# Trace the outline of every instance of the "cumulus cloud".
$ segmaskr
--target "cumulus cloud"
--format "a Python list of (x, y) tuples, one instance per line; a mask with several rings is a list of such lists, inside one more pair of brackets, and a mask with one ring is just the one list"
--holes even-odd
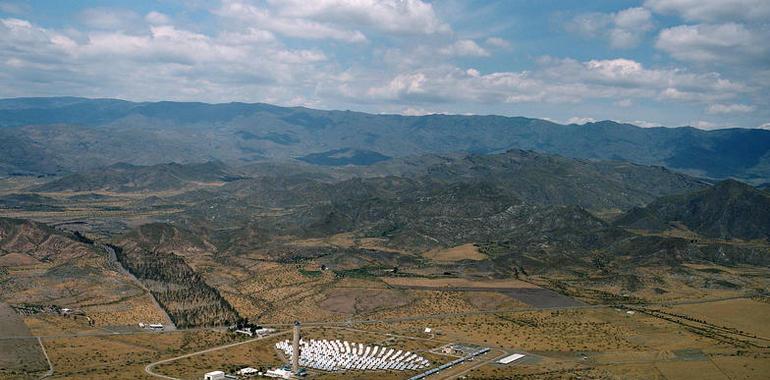
[(600, 37), (607, 38), (611, 46), (617, 48), (629, 48), (637, 46), (645, 34), (653, 28), (651, 14), (648, 9), (640, 7), (626, 9), (615, 13), (585, 13), (577, 15), (564, 26), (569, 32), (575, 32), (587, 37)]
[(653, 28), (650, 12), (644, 8), (638, 7), (624, 10), (619, 12), (614, 15), (613, 20), (615, 27), (610, 30), (609, 35), (611, 47), (626, 48), (637, 46), (640, 41), (644, 33), (645, 33)]
[(739, 21), (757, 21), (766, 20), (770, 15), (770, 3), (766, 0), (646, 0), (644, 6), (662, 14), (675, 14), (691, 21), (724, 22)]
[(746, 90), (746, 86), (723, 78), (717, 73), (698, 74), (676, 69), (649, 69), (635, 61), (626, 59), (578, 61), (570, 59), (557, 59), (546, 57), (540, 60), (538, 68), (530, 71), (481, 73), (476, 70), (463, 70), (450, 66), (428, 68), (408, 73), (400, 73), (384, 83), (370, 87), (362, 96), (376, 99), (397, 101), (442, 102), (452, 101), (517, 103), (532, 102), (572, 103), (593, 99), (626, 99), (641, 98), (661, 100), (676, 100), (688, 102), (714, 102), (714, 100), (734, 98)]
[[(299, 93), (313, 91), (300, 87), (307, 86), (326, 71), (322, 67), (328, 59), (323, 52), (315, 49), (289, 49), (274, 39), (272, 33), (252, 28), (210, 36), (167, 25), (151, 26), (139, 32), (94, 30), (76, 38), (18, 19), (0, 19), (0, 81), (8, 86), (2, 96), (34, 95), (39, 91), (44, 95), (50, 95), (52, 85), (63, 94), (78, 94), (88, 96), (120, 96), (126, 98), (225, 100), (253, 97), (253, 93), (259, 93), (262, 100), (286, 103)], [(8, 91), (25, 91), (20, 94)]]
[(463, 39), (454, 42), (454, 43), (439, 50), (443, 54), (453, 56), (468, 56), (485, 57), (491, 55), (487, 50), (480, 46), (474, 41), (469, 39)]
[(756, 109), (754, 106), (742, 104), (712, 104), (707, 107), (706, 111), (710, 114), (718, 114), (741, 113), (745, 113), (752, 112)]
[(364, 31), (371, 30), (393, 35), (406, 34), (435, 34), (451, 32), (449, 25), (440, 20), (433, 9), (432, 4), (417, 0), (320, 0), (311, 2), (299, 0), (271, 0), (267, 2), (269, 6), (259, 3), (246, 0), (224, 0), (216, 13), (221, 16), (248, 25), (256, 26), (288, 37), (306, 39), (328, 39), (359, 43), (369, 41)]
[(372, 27), (378, 30), (386, 32), (412, 34), (424, 34), (445, 33), (451, 30), (449, 26), (438, 18), (431, 4), (418, 0), (317, 0), (313, 1), (297, 0), (269, 0), (270, 4), (276, 8), (279, 15), (286, 17), (310, 19), (342, 25), (354, 26), (360, 28)]
[(247, 2), (234, 0), (224, 0), (220, 8), (216, 10), (217, 15), (240, 22), (248, 26), (256, 26), (289, 37), (307, 39), (331, 39), (358, 43), (367, 41), (366, 36), (359, 30), (348, 29), (329, 23), (324, 23), (302, 18), (285, 17), (275, 14), (269, 10)]
[(656, 42), (656, 47), (667, 52), (677, 59), (687, 61), (715, 61), (747, 64), (759, 61), (770, 62), (769, 51), (767, 43), (770, 33), (765, 31), (766, 35), (747, 29), (743, 24), (729, 23), (717, 25), (704, 24), (692, 25), (682, 25), (662, 30)]

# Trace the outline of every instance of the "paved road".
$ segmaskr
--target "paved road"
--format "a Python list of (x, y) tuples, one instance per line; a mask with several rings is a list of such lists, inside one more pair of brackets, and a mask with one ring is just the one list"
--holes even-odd
[(180, 379), (160, 374), (153, 371), (156, 366), (167, 363), (186, 358), (220, 350), (235, 347), (241, 345), (290, 333), (293, 330), (286, 330), (284, 331), (265, 336), (225, 345), (207, 349), (158, 361), (145, 366), (144, 371), (148, 374), (160, 378), (171, 380), (183, 380)]

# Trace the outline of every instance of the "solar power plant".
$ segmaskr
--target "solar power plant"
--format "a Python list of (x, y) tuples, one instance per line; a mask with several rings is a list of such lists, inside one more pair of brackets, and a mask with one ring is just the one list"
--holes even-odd
[[(330, 372), (354, 370), (368, 371), (377, 370), (387, 370), (408, 371), (422, 369), (430, 366), (430, 361), (412, 352), (377, 346), (368, 346), (358, 343), (336, 340), (319, 340), (309, 339), (300, 341), (300, 351), (299, 362), (301, 366)], [(293, 357), (293, 349), (289, 339), (276, 343), (276, 348), (282, 351), (289, 357)]]

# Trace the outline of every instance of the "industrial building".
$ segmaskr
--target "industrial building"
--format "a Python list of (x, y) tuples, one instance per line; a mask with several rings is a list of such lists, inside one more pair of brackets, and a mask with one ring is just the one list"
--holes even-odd
[(497, 360), (498, 365), (499, 364), (508, 364), (524, 357), (526, 356), (522, 354), (512, 354)]

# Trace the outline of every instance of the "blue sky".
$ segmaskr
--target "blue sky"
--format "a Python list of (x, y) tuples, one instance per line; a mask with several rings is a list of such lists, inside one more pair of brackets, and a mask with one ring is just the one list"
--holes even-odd
[(706, 129), (733, 127), (770, 128), (770, 0), (514, 1), (324, 0), (276, 0), (46, 1), (0, 0), (0, 97), (70, 95), (145, 100), (243, 101), (384, 113), (419, 114), (435, 113), (520, 115), (576, 123), (609, 119), (645, 126), (693, 126)]

